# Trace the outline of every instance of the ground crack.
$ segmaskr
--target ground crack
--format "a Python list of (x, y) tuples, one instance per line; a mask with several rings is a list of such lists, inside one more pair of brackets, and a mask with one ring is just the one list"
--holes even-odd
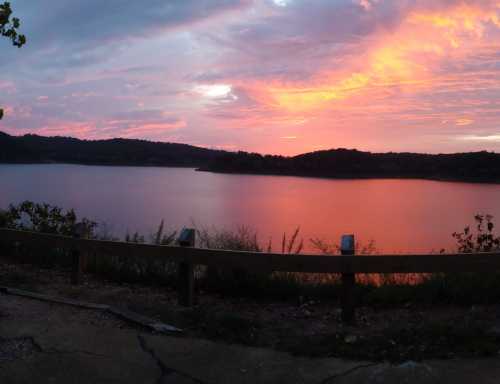
[(139, 343), (141, 348), (145, 353), (149, 354), (156, 363), (160, 369), (161, 374), (156, 383), (161, 384), (166, 376), (170, 375), (174, 373), (187, 378), (195, 382), (200, 384), (204, 384), (204, 382), (190, 375), (185, 373), (169, 367), (165, 365), (161, 359), (157, 356), (155, 350), (147, 345), (145, 338), (139, 334), (137, 335)]
[(341, 377), (344, 377), (360, 369), (372, 367), (378, 365), (378, 363), (371, 363), (367, 364), (356, 366), (343, 372), (326, 378), (321, 381), (320, 384), (326, 384), (331, 382), (331, 381)]
[(29, 341), (30, 340), (34, 347), (36, 351), (40, 353), (53, 354), (84, 354), (92, 356), (99, 357), (112, 358), (111, 356), (103, 355), (105, 354), (100, 354), (93, 352), (82, 350), (64, 350), (53, 348), (45, 349), (36, 341), (35, 337), (31, 336), (28, 336)]
[(174, 373), (174, 371), (168, 368), (157, 356), (153, 348), (149, 348), (147, 345), (146, 340), (142, 336), (138, 334), (137, 336), (138, 338), (139, 344), (142, 350), (150, 355), (160, 369), (161, 374), (157, 381), (158, 384), (162, 383), (164, 377), (170, 374)]
[(40, 344), (36, 341), (35, 337), (31, 336), (28, 336), (27, 339), (29, 339), (37, 352), (43, 352), (43, 349)]

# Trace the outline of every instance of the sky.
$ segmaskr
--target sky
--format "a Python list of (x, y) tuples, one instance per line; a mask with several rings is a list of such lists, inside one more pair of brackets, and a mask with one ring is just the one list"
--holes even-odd
[(341, 147), (380, 152), (397, 151), (440, 153), (486, 150), (500, 152), (500, 0), (169, 0), (128, 1), (124, 0), (10, 0), (14, 15), (21, 19), (21, 29), (29, 41), (20, 49), (10, 46), (5, 38), (0, 43), (0, 104), (6, 111), (0, 130), (12, 134), (64, 135), (87, 139), (102, 139), (120, 137), (184, 143), (213, 148), (291, 155), (305, 152)]

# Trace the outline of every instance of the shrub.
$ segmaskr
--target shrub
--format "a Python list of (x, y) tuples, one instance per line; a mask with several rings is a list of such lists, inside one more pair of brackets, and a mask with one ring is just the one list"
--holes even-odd
[(0, 209), (0, 228), (3, 228), (7, 226), (8, 221), (7, 212), (3, 210)]
[[(426, 304), (441, 303), (464, 304), (499, 302), (500, 298), (500, 275), (494, 272), (486, 274), (422, 274), (418, 275), (404, 274), (357, 275), (356, 295), (359, 305), (399, 305), (410, 302)], [(340, 290), (340, 274), (287, 273), (281, 272), (253, 273), (241, 268), (226, 268), (222, 266), (215, 268), (198, 267), (196, 271), (199, 286), (208, 291), (229, 295), (259, 298), (297, 299), (300, 303), (309, 297), (338, 300)], [(74, 235), (78, 223), (82, 223), (92, 239), (118, 240), (107, 233), (103, 225), (104, 232), (99, 232), (96, 222), (83, 218), (80, 222), (73, 210), (65, 211), (58, 207), (26, 201), (16, 206), (11, 205), (7, 210), (0, 211), (0, 227), (67, 235)], [(175, 285), (177, 278), (177, 264), (168, 260), (144, 258), (139, 255), (108, 256), (90, 254), (87, 258), (87, 270), (123, 282), (136, 282), (159, 285)], [(264, 251), (256, 232), (246, 227), (241, 227), (236, 230), (197, 229), (197, 246), (204, 248), (259, 252)], [(453, 233), (459, 253), (500, 251), (500, 237), (495, 235), (492, 215), (476, 215), (474, 227), (467, 226), (461, 233)], [(45, 266), (69, 266), (70, 257), (67, 249), (41, 248), (37, 245), (16, 243), (7, 246), (15, 261), (28, 262)], [(284, 234), (281, 240), (280, 249), (283, 254), (300, 253), (303, 248), (303, 241), (300, 237), (300, 227), (289, 236)], [(147, 237), (150, 243), (161, 245), (172, 245), (175, 241), (177, 231), (166, 231), (163, 220), (156, 230)], [(339, 248), (337, 244), (312, 238), (313, 247), (326, 254), (339, 254)], [(356, 243), (356, 254), (372, 255), (378, 253), (374, 241), (364, 245)], [(146, 243), (146, 236), (137, 233), (125, 235), (126, 242)], [(272, 252), (272, 244), (270, 240), (265, 250)]]
[(500, 236), (496, 236), (493, 231), (494, 230), (493, 217), (494, 216), (478, 214), (474, 216), (475, 223), (474, 230), (469, 226), (464, 228), (463, 232), (455, 232), (451, 235), (457, 240), (458, 251), (462, 253), (471, 253), (496, 251), (500, 250)]
[(83, 231), (89, 235), (89, 237), (93, 237), (97, 224), (94, 222), (85, 218), (78, 222), (74, 210), (65, 211), (59, 207), (46, 204), (40, 204), (29, 201), (25, 201), (17, 205), (10, 205), (7, 211), (2, 212), (0, 222), (5, 227), (13, 229), (55, 234), (71, 236), (76, 235), (77, 225), (83, 226)]

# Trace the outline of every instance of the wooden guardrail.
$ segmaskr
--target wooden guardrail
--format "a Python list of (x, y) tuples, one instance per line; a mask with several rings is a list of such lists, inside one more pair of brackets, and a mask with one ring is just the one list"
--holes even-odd
[(341, 240), (341, 255), (293, 254), (283, 254), (222, 250), (194, 248), (195, 234), (194, 229), (184, 229), (178, 240), (178, 246), (167, 246), (96, 240), (6, 229), (0, 229), (0, 242), (24, 242), (72, 250), (72, 282), (77, 285), (81, 280), (84, 255), (91, 252), (108, 256), (137, 256), (142, 258), (163, 259), (167, 258), (179, 263), (179, 302), (184, 305), (192, 305), (194, 296), (194, 265), (200, 265), (265, 272), (342, 273), (342, 295), (341, 300), (343, 321), (350, 322), (354, 320), (354, 298), (355, 274), (388, 273), (436, 273), (487, 272), (500, 271), (500, 253), (452, 254), (415, 254), (393, 255), (354, 255), (354, 235), (344, 235)]

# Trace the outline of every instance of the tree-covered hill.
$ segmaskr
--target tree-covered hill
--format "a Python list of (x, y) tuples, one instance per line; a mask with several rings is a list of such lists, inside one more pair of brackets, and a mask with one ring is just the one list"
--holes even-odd
[(70, 163), (104, 165), (177, 166), (196, 167), (204, 171), (251, 174), (288, 175), (335, 178), (417, 178), (487, 182), (500, 182), (500, 154), (485, 151), (477, 152), (449, 154), (390, 153), (377, 153), (365, 152), (352, 149), (336, 149), (307, 153), (291, 157), (242, 152), (229, 152), (204, 148), (183, 144), (126, 139), (94, 140), (82, 140), (66, 137), (46, 137), (34, 135), (13, 136), (0, 132), (0, 163)]
[(289, 175), (323, 177), (334, 178), (418, 178), (490, 182), (500, 182), (500, 154), (485, 151), (477, 152), (449, 154), (390, 153), (375, 153), (344, 149), (334, 149), (307, 153), (292, 157), (273, 156), (242, 152), (221, 154), (204, 170), (219, 172), (259, 174)]
[(142, 140), (121, 139), (99, 140), (91, 141), (65, 137), (44, 137), (35, 135), (13, 136), (0, 132), (0, 162), (7, 163), (67, 163), (113, 165), (144, 165), (167, 166), (185, 166), (198, 167), (205, 166), (224, 152), (208, 149), (184, 144), (153, 142)]

